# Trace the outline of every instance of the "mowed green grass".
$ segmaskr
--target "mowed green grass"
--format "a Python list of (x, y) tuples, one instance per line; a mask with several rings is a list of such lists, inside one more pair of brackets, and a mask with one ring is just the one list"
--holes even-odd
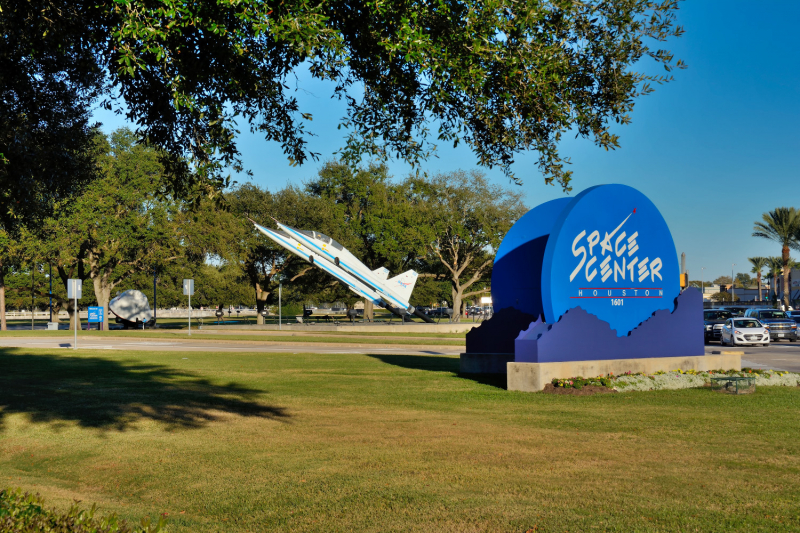
[(18, 486), (42, 493), (51, 504), (66, 507), (75, 499), (133, 519), (168, 512), (171, 531), (376, 531), (794, 531), (800, 530), (800, 388), (761, 388), (755, 395), (735, 397), (700, 389), (575, 397), (509, 392), (491, 384), (458, 377), (458, 358), (437, 356), (131, 352), (80, 351), (73, 353), (13, 349), (0, 352), (0, 486)]
[[(406, 333), (386, 333), (378, 335), (369, 331), (363, 335), (359, 332), (348, 333), (344, 332), (296, 332), (270, 335), (269, 332), (227, 332), (218, 334), (200, 331), (194, 331), (190, 337), (188, 331), (152, 330), (112, 330), (108, 331), (88, 330), (79, 330), (78, 337), (121, 338), (224, 341), (296, 343), (308, 343), (398, 345), (453, 346), (465, 346), (465, 334), (444, 334), (439, 335)], [(5, 337), (72, 337), (75, 332), (66, 330), (47, 331), (41, 330), (11, 330), (1, 333)]]

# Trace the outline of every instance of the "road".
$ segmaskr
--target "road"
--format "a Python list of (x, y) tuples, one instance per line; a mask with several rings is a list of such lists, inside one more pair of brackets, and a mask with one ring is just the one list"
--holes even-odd
[[(289, 343), (271, 342), (239, 342), (192, 340), (137, 339), (132, 337), (120, 338), (95, 338), (78, 336), (78, 348), (117, 350), (188, 351), (228, 351), (278, 353), (377, 353), (419, 355), (447, 355), (456, 356), (464, 351), (464, 347), (454, 346), (421, 346), (416, 348), (402, 347), (394, 347), (377, 343), (373, 345), (363, 344), (358, 345), (293, 342)], [(743, 353), (742, 362), (743, 366), (800, 372), (800, 343), (776, 342), (767, 347), (753, 346), (730, 348), (714, 344), (706, 345), (706, 353), (735, 350)], [(20, 347), (46, 349), (72, 349), (72, 337), (0, 337), (0, 347)]]
[(794, 372), (800, 372), (800, 343), (791, 343), (784, 341), (771, 343), (768, 347), (754, 346), (748, 346), (732, 348), (713, 344), (706, 346), (706, 353), (710, 353), (713, 351), (743, 351), (742, 367), (765, 368), (776, 370), (786, 370)]

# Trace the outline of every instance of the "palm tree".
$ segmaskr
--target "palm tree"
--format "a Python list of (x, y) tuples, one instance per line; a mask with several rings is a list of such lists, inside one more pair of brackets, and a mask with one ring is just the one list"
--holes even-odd
[(777, 300), (777, 278), (780, 274), (782, 270), (783, 261), (781, 257), (767, 257), (768, 275), (771, 279), (770, 300)]
[(753, 257), (747, 259), (753, 266), (751, 273), (757, 274), (758, 296), (759, 301), (763, 299), (762, 296), (762, 271), (764, 267), (768, 265), (768, 259), (763, 257)]
[(780, 243), (782, 247), (782, 258), (784, 305), (788, 308), (790, 304), (789, 276), (790, 248), (800, 249), (800, 242), (798, 238), (800, 234), (800, 213), (794, 208), (781, 207), (762, 215), (763, 222), (755, 222), (753, 236), (767, 239)]

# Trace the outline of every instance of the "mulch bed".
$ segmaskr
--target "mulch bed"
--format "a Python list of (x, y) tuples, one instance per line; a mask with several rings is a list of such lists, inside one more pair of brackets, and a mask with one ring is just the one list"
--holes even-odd
[(597, 394), (616, 393), (615, 390), (605, 387), (593, 385), (585, 386), (581, 389), (556, 387), (551, 383), (547, 383), (542, 392), (552, 394), (570, 395), (585, 396)]

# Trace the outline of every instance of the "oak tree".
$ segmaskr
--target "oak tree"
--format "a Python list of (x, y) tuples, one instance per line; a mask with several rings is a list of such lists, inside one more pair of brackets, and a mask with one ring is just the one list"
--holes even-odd
[(58, 271), (62, 278), (69, 272), (91, 279), (98, 305), (108, 308), (112, 290), (135, 273), (152, 269), (153, 265), (164, 264), (182, 257), (184, 253), (184, 244), (181, 234), (181, 219), (180, 204), (164, 192), (164, 172), (156, 150), (144, 144), (129, 129), (121, 129), (112, 134), (97, 162), (102, 176), (89, 184), (81, 194), (62, 203), (54, 216), (44, 222), (44, 227), (53, 237), (51, 242), (59, 251)]
[(239, 265), (254, 291), (259, 323), (263, 323), (262, 311), (269, 304), (277, 301), (276, 295), (279, 283), (293, 283), (302, 277), (318, 275), (313, 266), (299, 257), (287, 251), (256, 230), (248, 218), (275, 229), (271, 216), (292, 227), (322, 229), (320, 215), (325, 206), (295, 187), (287, 187), (274, 193), (251, 184), (244, 184), (227, 193), (225, 197), (230, 206), (230, 214), (236, 217), (236, 230), (233, 234), (238, 243), (238, 250), (233, 259)]
[[(415, 196), (409, 192), (408, 182), (399, 182), (392, 179), (385, 165), (376, 163), (354, 169), (343, 162), (326, 162), (320, 170), (317, 177), (306, 185), (307, 194), (319, 199), (326, 207), (324, 224), (329, 228), (330, 235), (344, 246), (372, 271), (385, 266), (393, 276), (412, 268), (419, 270), (425, 255), (425, 245), (429, 237), (429, 229), (421, 214)], [(373, 306), (371, 301), (365, 301), (365, 318), (373, 319)]]
[(428, 178), (413, 179), (413, 192), (424, 207), (421, 218), (432, 233), (428, 248), (433, 268), (442, 268), (451, 285), (453, 312), (453, 320), (458, 322), (463, 314), (462, 303), (465, 298), (489, 292), (483, 285), (470, 291), (481, 280), (489, 277), (495, 253), (508, 230), (527, 210), (522, 201), (521, 193), (489, 183), (484, 174), (477, 171), (457, 171)]
[(0, 23), (6, 41), (13, 28), (25, 35), (15, 65), (30, 57), (38, 59), (67, 44), (80, 60), (78, 72), (103, 73), (102, 86), (111, 86), (118, 99), (105, 104), (120, 109), (148, 140), (160, 147), (174, 193), (191, 193), (198, 179), (210, 193), (224, 188), (226, 169), (242, 167), (236, 138), (242, 126), (280, 144), (285, 154), (296, 164), (315, 156), (307, 147), (312, 117), (296, 98), (301, 73), (328, 83), (330, 96), (347, 104), (340, 123), (348, 132), (340, 155), (355, 165), (365, 157), (397, 157), (415, 164), (429, 156), (437, 143), (467, 143), (481, 166), (500, 166), (511, 178), (515, 154), (536, 150), (545, 181), (569, 189), (571, 176), (557, 147), (562, 135), (573, 132), (608, 150), (617, 147), (620, 139), (609, 128), (615, 123), (628, 123), (636, 98), (652, 91), (652, 84), (670, 81), (670, 73), (652, 74), (646, 63), (669, 70), (684, 67), (662, 44), (684, 32), (676, 23), (678, 0), (610, 0), (538, 1), (496, 0), (375, 2), (363, 0), (262, 0), (199, 2), (184, 0), (98, 2), (94, 0), (4, 0)]

